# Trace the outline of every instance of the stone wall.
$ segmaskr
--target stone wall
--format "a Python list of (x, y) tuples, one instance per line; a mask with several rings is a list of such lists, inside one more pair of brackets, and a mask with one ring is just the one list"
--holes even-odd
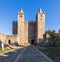
[(17, 42), (17, 35), (6, 35), (6, 44), (10, 44), (8, 43), (12, 44), (16, 42)]
[(18, 17), (18, 42), (20, 45), (24, 45), (25, 41), (24, 43), (25, 40), (23, 39), (25, 38), (24, 35), (24, 13), (19, 12)]
[(26, 44), (30, 43), (28, 41), (28, 22), (24, 22), (24, 36), (25, 38), (24, 43)]
[(6, 36), (2, 33), (0, 33), (0, 41), (4, 43), (6, 43)]
[(36, 21), (34, 22), (35, 21), (31, 22), (28, 22), (24, 21), (24, 13), (22, 9), (21, 10), (18, 14), (18, 21), (13, 21), (12, 28), (12, 35), (5, 35), (1, 33), (0, 34), (0, 40), (4, 43), (6, 44), (15, 43), (17, 40), (18, 44), (22, 45), (31, 43), (32, 41), (37, 42), (41, 40), (42, 38), (43, 40), (43, 36), (45, 33), (45, 15), (42, 11), (41, 8), (39, 11), (37, 15)]
[(4, 43), (5, 44), (10, 44), (8, 43), (12, 44), (16, 42), (17, 40), (17, 35), (6, 35), (2, 33), (0, 33), (0, 41)]
[(32, 39), (35, 43), (36, 39), (36, 26), (35, 22), (29, 22), (28, 25), (28, 43), (29, 41), (31, 44)]
[(18, 34), (18, 22), (17, 21), (13, 21), (12, 24), (12, 34)]
[[(43, 37), (45, 33), (45, 14), (41, 12), (38, 12), (36, 20), (37, 27), (36, 25), (37, 32), (36, 30), (37, 34), (37, 42), (39, 42), (43, 40)], [(40, 9), (40, 11), (41, 11), (41, 10)]]

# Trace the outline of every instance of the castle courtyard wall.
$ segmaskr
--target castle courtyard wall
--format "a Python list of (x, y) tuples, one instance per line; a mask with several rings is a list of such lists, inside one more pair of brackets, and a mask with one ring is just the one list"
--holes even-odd
[(14, 43), (17, 41), (17, 35), (6, 35), (2, 33), (0, 33), (0, 42), (3, 42), (5, 44), (9, 44), (9, 39), (12, 45)]

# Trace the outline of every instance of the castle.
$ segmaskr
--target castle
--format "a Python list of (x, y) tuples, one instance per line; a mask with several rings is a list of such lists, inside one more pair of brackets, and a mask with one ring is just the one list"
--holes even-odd
[(43, 39), (43, 37), (45, 33), (45, 13), (41, 10), (43, 9), (39, 9), (39, 10), (36, 16), (36, 21), (30, 21), (32, 22), (28, 21), (26, 22), (24, 19), (25, 15), (24, 17), (24, 13), (22, 9), (18, 12), (18, 21), (13, 21), (12, 30), (12, 35), (7, 35), (0, 33), (0, 41), (1, 41), (6, 44), (11, 44), (16, 42), (20, 45), (25, 45), (37, 43), (41, 42)]

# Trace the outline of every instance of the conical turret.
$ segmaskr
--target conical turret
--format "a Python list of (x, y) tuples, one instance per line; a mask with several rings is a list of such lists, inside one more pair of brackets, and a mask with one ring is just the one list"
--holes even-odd
[(40, 7), (39, 12), (39, 13), (43, 13), (42, 9)]
[(20, 13), (24, 13), (21, 7), (20, 10), (18, 13), (19, 14)]
[(20, 12), (20, 13), (24, 13), (21, 7)]

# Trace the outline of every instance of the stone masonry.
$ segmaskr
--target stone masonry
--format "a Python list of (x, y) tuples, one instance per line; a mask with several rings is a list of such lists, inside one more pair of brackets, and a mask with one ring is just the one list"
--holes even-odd
[(12, 26), (12, 35), (7, 35), (0, 33), (0, 41), (1, 41), (6, 44), (15, 43), (16, 42), (20, 45), (26, 45), (35, 43), (39, 43), (39, 42), (43, 41), (43, 37), (45, 33), (45, 13), (41, 10), (43, 9), (39, 9), (39, 11), (36, 16), (36, 21), (30, 21), (32, 22), (28, 21), (25, 21), (24, 18), (25, 18), (23, 10), (21, 9), (18, 13), (18, 21), (13, 21)]

